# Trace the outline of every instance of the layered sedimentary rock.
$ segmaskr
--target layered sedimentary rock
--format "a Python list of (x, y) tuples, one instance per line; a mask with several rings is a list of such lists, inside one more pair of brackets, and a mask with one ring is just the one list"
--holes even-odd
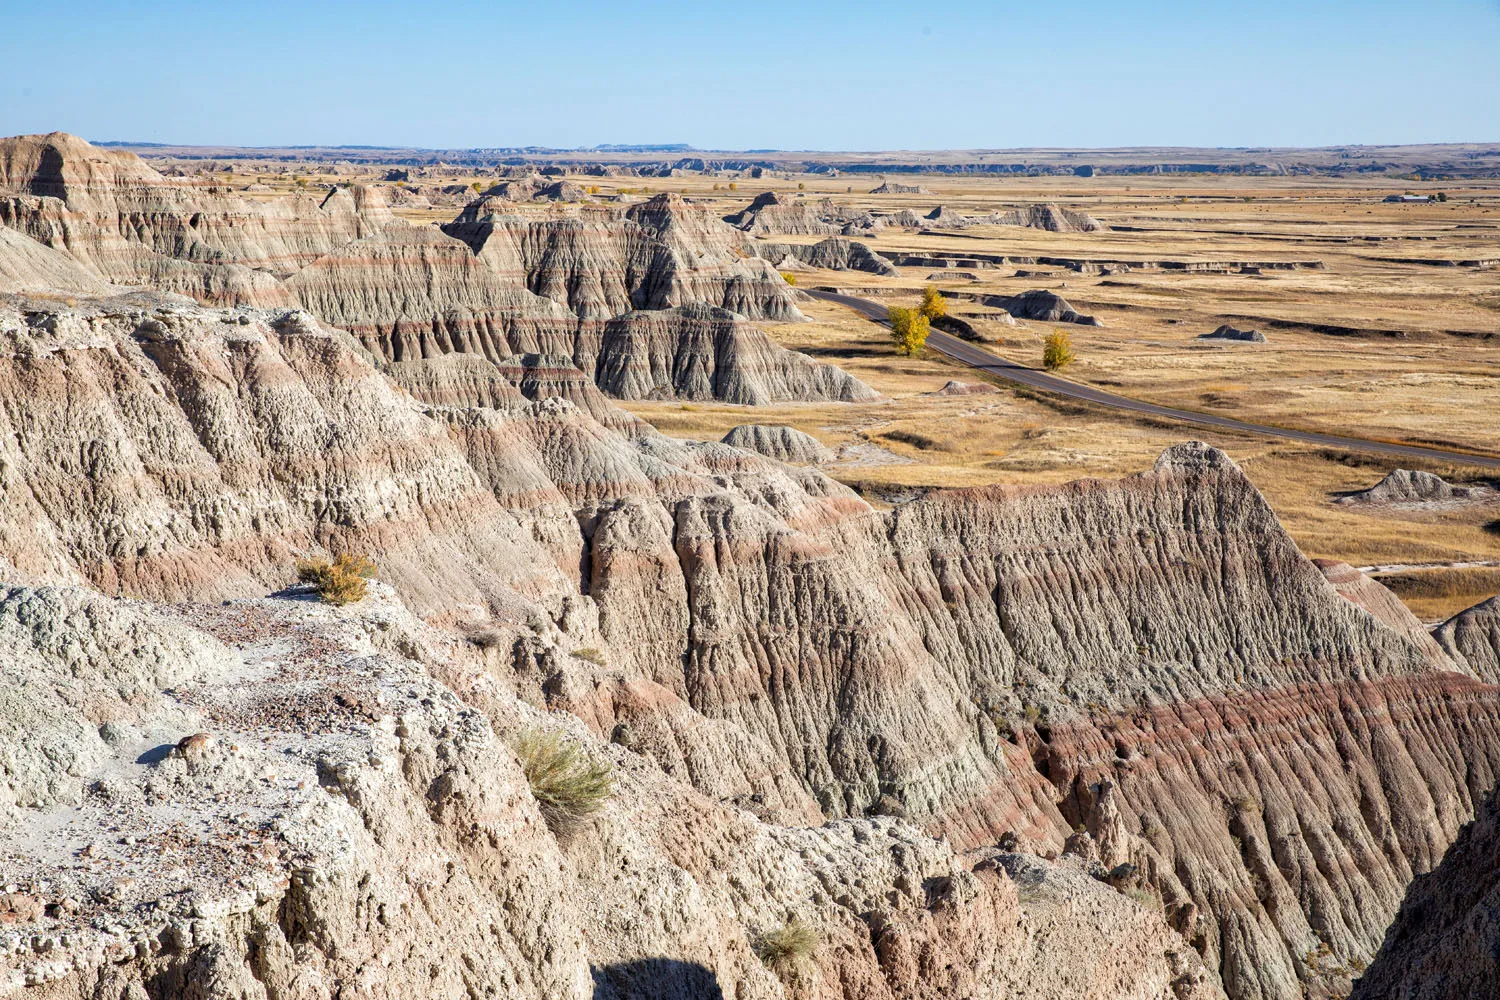
[(1434, 638), (1454, 660), (1488, 683), (1500, 684), (1500, 597), (1495, 597), (1462, 612), (1441, 625), (1434, 631)]
[(809, 434), (788, 426), (776, 426), (756, 424), (745, 424), (731, 429), (722, 439), (723, 443), (771, 457), (781, 461), (803, 464), (828, 462), (834, 459), (834, 453)]
[(99, 295), (107, 293), (110, 287), (105, 282), (67, 255), (38, 243), (15, 230), (0, 228), (0, 293), (43, 292), (56, 294)]
[(748, 207), (735, 214), (725, 217), (725, 222), (749, 234), (786, 235), (831, 235), (841, 232), (842, 225), (826, 221), (804, 200), (796, 199), (784, 201), (772, 190), (756, 197)]
[(1468, 1000), (1495, 995), (1500, 988), (1500, 795), (1492, 795), (1480, 808), (1474, 821), (1463, 830), (1435, 870), (1414, 880), (1378, 955), (1356, 984), (1351, 1000)]
[(1095, 232), (1104, 228), (1099, 222), (1085, 213), (1072, 211), (1050, 204), (1031, 205), (1005, 213), (998, 213), (984, 220), (995, 224), (1028, 227), (1053, 232)]
[[(1219, 995), (1193, 951), (1150, 910), (1086, 876), (1076, 858), (1055, 865), (1018, 855), (964, 858), (900, 819), (867, 819), (799, 830), (768, 825), (669, 776), (653, 758), (529, 707), (496, 678), (477, 647), (420, 624), (379, 584), (376, 595), (345, 613), (293, 597), (174, 607), (115, 602), (78, 590), (0, 586), (0, 726), (26, 722), (20, 757), (9, 756), (1, 821), (10, 844), (28, 847), (5, 858), (0, 991), (46, 1000), (107, 996), (461, 998), (496, 995), (524, 1000), (645, 1000), (662, 996), (903, 1000), (956, 995), (998, 995), (1044, 1000), (1090, 995), (1136, 1000), (1210, 1000)], [(554, 832), (506, 740), (549, 731), (613, 770), (613, 792), (599, 817)], [(794, 918), (813, 929), (814, 948), (797, 966), (773, 970), (756, 955), (762, 937)]]
[(753, 248), (758, 255), (781, 267), (788, 258), (809, 267), (831, 270), (854, 270), (889, 276), (899, 276), (899, 271), (891, 261), (877, 253), (864, 243), (839, 237), (831, 237), (814, 244), (761, 243)]
[(628, 210), (626, 219), (531, 221), (514, 215), (496, 214), (483, 199), (472, 203), (443, 231), (467, 244), (478, 258), (507, 283), (559, 301), (584, 318), (608, 318), (632, 309), (661, 309), (701, 302), (734, 311), (750, 319), (791, 320), (800, 319), (791, 291), (768, 264), (753, 257), (744, 247), (742, 234), (675, 195), (661, 195)]
[(924, 194), (931, 193), (917, 185), (909, 185), (888, 180), (868, 193), (875, 195), (892, 194)]
[(389, 212), (373, 191), (336, 189), (323, 196), (300, 195), (270, 203), (244, 201), (219, 188), (162, 176), (131, 153), (99, 149), (67, 133), (0, 139), (0, 223), (54, 249), (63, 250), (106, 281), (184, 293), (207, 302), (276, 305), (285, 301), (276, 281), (334, 247), (368, 233), (389, 221)]
[[(492, 720), (524, 714), (514, 698), (574, 714), (590, 749), (677, 783), (626, 792), (621, 819), (586, 845), (593, 896), (544, 880), (534, 899), (610, 898), (596, 965), (666, 957), (703, 965), (752, 996), (763, 982), (743, 941), (790, 916), (819, 916), (833, 943), (821, 971), (849, 995), (977, 995), (1060, 981), (1009, 959), (1004, 893), (970, 895), (968, 877), (1019, 880), (1026, 865), (956, 866), (940, 850), (914, 869), (864, 868), (832, 840), (875, 843), (897, 865), (888, 816), (981, 854), (1001, 842), (1041, 855), (1067, 850), (1138, 886), (1234, 998), (1296, 998), (1305, 988), (1339, 990), (1375, 951), (1411, 877), (1435, 866), (1500, 769), (1500, 691), (1477, 670), (1446, 667), (1356, 586), (1336, 585), (1301, 555), (1238, 467), (1212, 448), (1179, 445), (1146, 473), (1122, 481), (936, 492), (882, 513), (825, 475), (733, 447), (614, 432), (562, 398), (464, 407), (416, 399), (390, 382), (352, 337), (297, 316), (107, 304), (40, 315), (7, 314), (0, 360), (0, 569), (11, 582), (80, 584), (154, 598), (257, 596), (290, 580), (292, 556), (313, 548), (367, 552), (414, 610), (483, 637), (484, 669), (437, 656), (447, 684)], [(267, 896), (268, 913), (306, 914), (291, 926), (333, 928), (307, 960), (330, 976), (354, 976), (393, 939), (331, 915), (398, 905), (408, 860), (469, 853), (433, 912), (460, 921), (516, 888), (491, 850), (512, 840), (464, 811), (519, 791), (510, 761), (477, 729), (472, 759), (397, 731), (418, 756), (366, 772), (367, 745), (342, 758), (318, 743), (354, 841), (389, 830), (392, 856), (350, 848), (392, 887), (360, 896), (361, 868), (320, 895)], [(445, 703), (401, 669), (346, 663), (342, 708), (375, 704), (412, 734), (429, 725), (407, 699)], [(1158, 956), (1172, 949), (1106, 887), (1089, 909), (1090, 945)], [(727, 892), (763, 837), (796, 845), (770, 861), (773, 909), (700, 909), (693, 895)], [(1102, 961), (1068, 956), (1102, 975), (1051, 995), (1157, 995), (1178, 973), (1144, 957), (1124, 982)], [(566, 933), (510, 963), (563, 996), (582, 968)], [(269, 924), (263, 938), (220, 936), (242, 922), (204, 925), (205, 943), (254, 940), (228, 956), (283, 953)], [(474, 927), (523, 927), (499, 916), (432, 927), (430, 940), (470, 941)], [(694, 823), (694, 793), (734, 821), (728, 841)], [(643, 913), (638, 885), (681, 886), (684, 902)], [(943, 923), (948, 886), (980, 906), (971, 922)], [(746, 899), (765, 899), (770, 880), (741, 875)], [(420, 652), (421, 643), (390, 634), (391, 649)], [(779, 828), (830, 820), (843, 821), (808, 833)], [(384, 761), (405, 752), (392, 740), (373, 752)], [(545, 842), (537, 870), (558, 870)], [(461, 888), (483, 868), (484, 891)], [(674, 860), (658, 864), (653, 837)]]

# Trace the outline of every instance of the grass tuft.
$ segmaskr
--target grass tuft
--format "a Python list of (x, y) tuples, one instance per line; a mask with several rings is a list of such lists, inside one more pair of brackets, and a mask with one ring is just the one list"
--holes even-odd
[(550, 824), (564, 827), (598, 811), (613, 792), (613, 771), (610, 763), (592, 761), (583, 754), (578, 745), (559, 732), (533, 729), (522, 733), (515, 739), (513, 745), (533, 795), (540, 804)]
[(778, 971), (796, 970), (812, 956), (816, 949), (819, 939), (816, 930), (810, 925), (798, 918), (794, 918), (781, 926), (771, 930), (762, 935), (757, 951), (762, 961), (769, 967)]

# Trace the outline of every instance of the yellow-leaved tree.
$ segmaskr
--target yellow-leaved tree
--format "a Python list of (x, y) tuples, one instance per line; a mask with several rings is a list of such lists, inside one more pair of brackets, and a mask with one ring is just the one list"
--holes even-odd
[(1076, 361), (1076, 352), (1072, 349), (1070, 335), (1061, 329), (1055, 328), (1044, 340), (1043, 365), (1048, 370), (1057, 370), (1065, 367)]
[(921, 304), (919, 310), (929, 321), (938, 319), (946, 315), (946, 298), (932, 285), (928, 285), (924, 290)]
[(929, 318), (918, 309), (893, 306), (888, 309), (892, 330), (892, 339), (898, 353), (909, 356), (913, 356), (919, 353), (925, 345), (930, 329)]

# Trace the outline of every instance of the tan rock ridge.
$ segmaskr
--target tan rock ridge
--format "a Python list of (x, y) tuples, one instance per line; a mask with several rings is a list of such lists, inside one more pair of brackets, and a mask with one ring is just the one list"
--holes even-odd
[[(78, 591), (0, 587), (0, 724), (39, 700), (54, 710), (32, 721), (32, 737), (52, 744), (75, 731), (92, 741), (90, 756), (71, 761), (75, 783), (39, 807), (3, 809), (8, 854), (0, 864), (0, 994), (44, 1000), (106, 996), (454, 998), (501, 996), (526, 1000), (641, 1000), (662, 996), (908, 1000), (976, 994), (1054, 1000), (1084, 995), (1134, 1000), (1210, 1000), (1221, 996), (1196, 956), (1152, 909), (1089, 877), (1079, 857), (1053, 863), (1016, 854), (963, 856), (900, 819), (857, 819), (811, 828), (776, 827), (668, 775), (652, 754), (595, 738), (576, 721), (536, 711), (503, 687), (476, 646), (421, 624), (379, 583), (372, 598), (342, 612), (294, 597), (169, 607), (117, 601)], [(596, 819), (555, 833), (531, 793), (511, 741), (536, 731), (550, 731), (613, 769), (613, 791)], [(796, 966), (775, 971), (756, 954), (765, 936), (793, 918), (812, 928), (812, 952)], [(184, 732), (206, 734), (189, 754), (172, 750)]]
[(65, 133), (0, 139), (0, 223), (45, 245), (68, 253), (106, 281), (119, 284), (144, 285), (228, 304), (276, 305), (288, 301), (276, 281), (329, 250), (390, 221), (389, 213), (376, 194), (337, 188), (323, 196), (302, 195), (270, 203), (243, 201), (221, 188), (163, 177), (131, 153), (100, 149)]
[(1411, 877), (1434, 867), (1500, 769), (1500, 692), (1480, 670), (1445, 668), (1365, 582), (1332, 582), (1300, 553), (1243, 473), (1224, 454), (1195, 443), (1168, 450), (1150, 471), (1121, 481), (937, 492), (881, 513), (814, 468), (795, 468), (734, 447), (615, 432), (566, 399), (515, 400), (489, 386), (493, 407), (422, 403), (393, 384), (352, 337), (305, 316), (108, 301), (42, 313), (13, 310), (0, 321), (0, 569), (10, 581), (89, 583), (107, 592), (171, 599), (251, 596), (290, 582), (293, 555), (317, 548), (368, 553), (414, 610), (460, 629), (496, 632), (484, 672), (447, 681), (496, 718), (507, 690), (539, 707), (570, 710), (595, 737), (642, 746), (667, 776), (774, 825), (899, 814), (962, 851), (1014, 837), (1043, 852), (1079, 849), (1082, 826), (1112, 869), (1126, 863), (1230, 995), (1249, 1000), (1347, 988), (1352, 970), (1372, 956)]

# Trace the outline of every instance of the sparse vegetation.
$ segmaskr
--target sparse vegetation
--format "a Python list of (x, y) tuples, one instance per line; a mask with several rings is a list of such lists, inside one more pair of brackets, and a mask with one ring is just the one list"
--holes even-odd
[(767, 966), (779, 972), (795, 972), (813, 956), (818, 944), (818, 934), (813, 927), (800, 919), (794, 918), (782, 925), (763, 934), (757, 950), (760, 957)]
[(921, 304), (918, 310), (930, 321), (938, 319), (946, 315), (947, 304), (946, 299), (935, 286), (928, 284), (924, 290)]
[(930, 331), (929, 319), (917, 309), (893, 306), (889, 310), (889, 318), (892, 330), (892, 339), (898, 353), (907, 356), (913, 356), (919, 353), (924, 346)]
[(784, 271), (779, 273), (783, 280), (790, 286), (794, 286), (798, 283), (794, 273), (788, 271)]
[(1076, 361), (1076, 353), (1072, 346), (1069, 334), (1065, 331), (1056, 328), (1045, 337), (1043, 355), (1043, 367), (1050, 371), (1061, 370)]
[(344, 553), (337, 556), (332, 562), (322, 557), (313, 557), (297, 562), (297, 573), (300, 581), (311, 585), (324, 602), (337, 606), (343, 606), (361, 601), (367, 594), (368, 581), (376, 576), (377, 566), (367, 556)]
[(532, 729), (517, 735), (512, 744), (533, 796), (541, 806), (550, 824), (564, 826), (574, 823), (598, 811), (614, 791), (613, 767), (607, 762), (597, 762), (587, 758), (576, 743), (567, 738), (563, 732)]
[(576, 658), (589, 662), (602, 667), (606, 665), (606, 660), (602, 652), (595, 648), (580, 648), (572, 651), (571, 655)]

